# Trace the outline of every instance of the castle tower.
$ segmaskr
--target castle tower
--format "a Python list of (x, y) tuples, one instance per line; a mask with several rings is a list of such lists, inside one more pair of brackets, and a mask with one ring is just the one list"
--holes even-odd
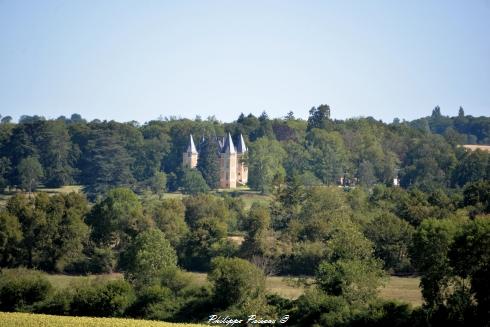
[(247, 148), (244, 141), (243, 136), (244, 135), (240, 134), (236, 148), (237, 152), (237, 183), (243, 185), (247, 184), (248, 180), (248, 169), (247, 165), (243, 162), (244, 157), (248, 149)]
[(197, 165), (198, 157), (198, 153), (193, 140), (192, 133), (189, 137), (189, 144), (187, 148), (186, 152), (183, 153), (183, 166), (189, 168), (195, 168)]
[(223, 141), (223, 145), (219, 154), (220, 160), (220, 188), (236, 188), (237, 180), (237, 153), (233, 143), (233, 141), (231, 136), (229, 132)]

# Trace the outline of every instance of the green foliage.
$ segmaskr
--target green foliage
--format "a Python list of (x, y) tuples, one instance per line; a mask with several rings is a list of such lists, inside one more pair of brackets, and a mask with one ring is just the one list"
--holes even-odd
[(194, 195), (207, 192), (209, 188), (207, 184), (200, 171), (193, 169), (184, 169), (180, 182), (180, 186), (182, 187), (182, 192), (185, 194), (189, 194)]
[[(464, 226), (462, 231), (456, 237), (449, 253), (450, 263), (456, 274), (464, 278), (470, 277), (471, 281), (471, 291), (476, 299), (478, 318), (481, 322), (488, 322), (490, 318), (490, 314), (488, 308), (490, 308), (490, 289), (488, 279), (490, 271), (490, 220), (488, 216), (483, 216), (477, 218)], [(471, 296), (466, 297), (471, 301)]]
[(69, 184), (73, 182), (74, 169), (73, 166), (74, 152), (69, 133), (64, 123), (60, 121), (49, 121), (42, 124), (39, 136), (35, 141), (38, 149), (43, 149), (39, 152), (40, 156), (40, 160), (44, 169), (46, 186), (51, 187), (58, 187)]
[(341, 259), (332, 263), (328, 262), (321, 263), (316, 274), (316, 281), (321, 289), (329, 295), (338, 296), (342, 296), (349, 303), (356, 303), (363, 304), (368, 303), (375, 298), (378, 289), (382, 284), (383, 277), (385, 276), (379, 261), (372, 259), (366, 259), (362, 260), (356, 259)]
[(83, 134), (82, 138), (83, 144), (80, 164), (82, 173), (80, 177), (80, 181), (85, 187), (85, 191), (92, 200), (98, 195), (105, 193), (109, 189), (115, 187), (129, 187), (133, 185), (135, 181), (130, 168), (134, 161), (130, 154), (125, 142), (131, 143), (131, 139), (128, 135), (124, 135), (124, 140), (121, 132), (111, 129), (110, 126), (100, 126), (102, 127)]
[(229, 256), (236, 252), (236, 246), (226, 239), (227, 233), (227, 227), (225, 223), (218, 220), (218, 219), (207, 218), (199, 221), (191, 230), (186, 240), (184, 247), (184, 251), (181, 258), (184, 266), (189, 269), (204, 271), (209, 269), (210, 262), (212, 258), (220, 255)]
[(88, 209), (88, 203), (83, 196), (75, 193), (54, 195), (50, 197), (45, 193), (40, 193), (34, 198), (28, 198), (24, 196), (14, 196), (7, 202), (7, 211), (18, 219), (21, 227), (23, 238), (20, 248), (22, 253), (17, 259), (17, 264), (26, 264), (30, 267), (37, 266), (50, 271), (63, 271), (66, 266), (78, 260), (82, 254), (84, 244), (87, 240), (89, 231), (84, 219)]
[(412, 252), (412, 257), (414, 265), (421, 274), (421, 278), (422, 294), (428, 306), (433, 307), (444, 303), (447, 288), (451, 280), (452, 273), (452, 269), (449, 263), (448, 253), (452, 244), (459, 227), (457, 223), (447, 219), (442, 220), (428, 219), (423, 221), (414, 234)]
[(330, 222), (335, 219), (347, 219), (351, 214), (350, 208), (346, 200), (346, 196), (340, 188), (332, 187), (315, 187), (308, 191), (302, 205), (302, 209), (299, 214), (299, 224), (300, 230), (295, 232), (292, 224), (288, 227), (293, 237), (297, 237), (302, 240), (324, 240), (328, 235), (330, 228)]
[(0, 311), (25, 311), (32, 310), (33, 306), (45, 300), (49, 295), (52, 289), (51, 284), (40, 273), (23, 269), (16, 269), (6, 272), (1, 272), (0, 277)]
[(196, 196), (191, 196), (184, 199), (185, 211), (185, 220), (188, 225), (192, 228), (196, 227), (199, 221), (205, 219), (216, 219), (222, 222), (225, 222), (229, 219), (230, 213), (229, 209), (225, 202), (222, 198), (208, 194), (201, 194)]
[(323, 129), (328, 127), (329, 126), (330, 116), (330, 107), (327, 105), (322, 104), (316, 108), (314, 107), (310, 109), (309, 113), (308, 124), (308, 128), (306, 129), (310, 130), (314, 128), (318, 128)]
[(465, 206), (473, 206), (476, 212), (490, 213), (490, 181), (486, 180), (488, 181), (483, 181), (471, 183), (466, 186), (463, 191), (463, 195), (464, 197), (463, 201)]
[(218, 148), (217, 141), (208, 136), (204, 141), (199, 147), (199, 155), (198, 159), (197, 168), (201, 173), (209, 188), (214, 189), (219, 188), (220, 176), (219, 165)]
[(280, 144), (276, 141), (266, 138), (261, 138), (249, 146), (249, 156), (248, 160), (249, 174), (248, 182), (250, 187), (263, 193), (268, 193), (272, 192), (274, 179), (276, 177), (282, 178), (284, 174), (284, 169), (281, 165), (286, 154)]
[(11, 172), (12, 168), (11, 163), (9, 158), (5, 157), (0, 157), (0, 190), (2, 190), (7, 186), (9, 185), (8, 177)]
[(384, 213), (374, 218), (370, 223), (366, 225), (365, 232), (366, 236), (374, 243), (375, 249), (375, 256), (383, 260), (385, 269), (397, 272), (402, 272), (410, 270), (411, 262), (410, 264), (409, 250), (414, 232), (414, 228), (405, 221), (389, 213)]
[(145, 203), (145, 209), (155, 223), (156, 226), (165, 234), (165, 238), (169, 240), (172, 246), (176, 248), (180, 245), (183, 238), (188, 232), (188, 227), (185, 221), (185, 208), (181, 199), (164, 199), (151, 204)]
[(136, 299), (132, 305), (127, 309), (127, 313), (136, 318), (141, 318), (153, 320), (162, 320), (169, 321), (176, 315), (181, 306), (181, 305), (170, 289), (156, 285), (154, 285), (143, 289), (138, 292)]
[(107, 196), (93, 207), (87, 218), (87, 223), (92, 227), (91, 238), (100, 246), (109, 246), (117, 250), (124, 249), (131, 240), (139, 233), (151, 227), (154, 223), (144, 215), (142, 206), (137, 196), (131, 190), (123, 188), (117, 188), (108, 192)]
[(164, 172), (156, 171), (154, 175), (147, 180), (146, 185), (152, 192), (160, 196), (163, 195), (167, 188), (166, 186), (167, 184), (167, 176)]
[(0, 266), (5, 267), (12, 266), (18, 263), (19, 258), (22, 239), (23, 238), (21, 226), (17, 217), (7, 212), (0, 211)]
[(462, 186), (466, 185), (467, 183), (481, 181), (490, 180), (490, 153), (479, 150), (475, 151), (464, 151), (464, 152), (458, 163), (455, 168), (451, 179), (453, 185)]
[(347, 163), (348, 155), (341, 135), (337, 132), (328, 132), (324, 130), (314, 128), (316, 129), (311, 130), (308, 136), (309, 144), (309, 155), (311, 159), (311, 165), (316, 176), (326, 184), (335, 184), (340, 176), (343, 176), (347, 169)]
[(83, 284), (75, 286), (73, 290), (73, 296), (70, 308), (70, 314), (76, 316), (115, 317), (123, 316), (124, 313), (134, 300), (134, 294), (133, 290), (128, 282), (121, 280), (116, 280), (101, 284)]
[(253, 301), (265, 296), (265, 277), (262, 271), (252, 264), (245, 260), (237, 258), (228, 258), (218, 257), (212, 260), (211, 269), (208, 278), (213, 285), (214, 303), (218, 308), (224, 309), (231, 306), (243, 304), (247, 302)]
[(24, 189), (30, 193), (36, 189), (41, 179), (44, 175), (43, 170), (41, 165), (36, 157), (27, 157), (20, 162), (17, 168), (17, 170), (20, 180), (20, 186)]
[(177, 257), (175, 251), (163, 234), (159, 229), (150, 229), (137, 235), (135, 239), (131, 242), (126, 251), (122, 253), (120, 265), (124, 272), (125, 278), (138, 288), (158, 283), (165, 273), (172, 272), (177, 269)]
[(243, 228), (248, 232), (241, 246), (241, 251), (244, 256), (248, 258), (251, 258), (255, 256), (271, 256), (274, 245), (274, 238), (271, 232), (271, 220), (268, 207), (255, 202), (250, 209), (248, 214), (244, 220), (243, 224)]

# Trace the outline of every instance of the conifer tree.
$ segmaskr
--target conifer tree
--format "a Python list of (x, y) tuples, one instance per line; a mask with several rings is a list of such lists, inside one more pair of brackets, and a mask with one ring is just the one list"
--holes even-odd
[(202, 174), (206, 182), (210, 188), (214, 189), (219, 187), (220, 176), (218, 150), (217, 143), (212, 139), (208, 136), (201, 145), (199, 155), (197, 166), (198, 169)]

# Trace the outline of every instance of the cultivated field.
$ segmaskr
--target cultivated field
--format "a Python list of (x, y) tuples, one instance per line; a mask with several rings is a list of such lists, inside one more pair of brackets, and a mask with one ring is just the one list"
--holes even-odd
[(83, 317), (61, 316), (55, 316), (38, 314), (20, 313), (8, 313), (0, 312), (0, 327), (39, 327), (37, 326), (50, 327), (66, 326), (75, 327), (83, 326), (104, 327), (183, 327), (202, 326), (204, 325), (171, 323), (143, 320), (124, 319), (116, 318), (99, 318)]

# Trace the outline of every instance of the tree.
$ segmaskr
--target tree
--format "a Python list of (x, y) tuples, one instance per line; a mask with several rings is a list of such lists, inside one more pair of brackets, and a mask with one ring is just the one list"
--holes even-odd
[(374, 218), (370, 223), (366, 225), (365, 235), (374, 243), (375, 249), (375, 256), (383, 260), (385, 269), (392, 270), (396, 272), (403, 272), (410, 268), (409, 248), (411, 244), (414, 228), (407, 222), (390, 213), (384, 213)]
[(327, 105), (323, 105), (323, 104), (315, 108), (314, 106), (309, 112), (308, 125), (307, 129), (308, 131), (313, 129), (314, 128), (318, 128), (323, 129), (327, 127), (330, 120), (330, 107)]
[(439, 106), (437, 106), (433, 109), (431, 117), (434, 118), (438, 118), (442, 116), (441, 114), (441, 110)]
[(137, 196), (131, 190), (124, 188), (115, 188), (108, 192), (105, 198), (94, 206), (87, 218), (87, 223), (92, 227), (91, 238), (100, 246), (109, 246), (117, 250), (123, 250), (137, 234), (146, 230), (152, 227), (153, 223), (149, 218), (144, 215), (142, 206)]
[(64, 122), (58, 121), (49, 121), (40, 123), (40, 130), (38, 134), (35, 138), (35, 144), (39, 151), (40, 160), (44, 168), (45, 180), (45, 184), (50, 187), (58, 187), (69, 184), (73, 182), (74, 169), (72, 166), (74, 157), (71, 140)]
[(219, 308), (224, 309), (233, 306), (242, 306), (255, 301), (259, 304), (258, 299), (265, 296), (265, 277), (262, 271), (252, 264), (245, 260), (237, 258), (227, 258), (219, 257), (212, 260), (212, 266), (208, 278), (213, 286), (213, 302)]
[(138, 234), (130, 244), (127, 249), (122, 255), (120, 265), (124, 272), (125, 278), (138, 288), (151, 285), (158, 284), (164, 275), (173, 274), (177, 269), (177, 257), (176, 253), (163, 233), (157, 229), (151, 229)]
[(27, 157), (20, 162), (17, 168), (18, 173), (20, 177), (21, 187), (30, 193), (36, 189), (41, 179), (44, 175), (42, 166), (41, 165), (36, 157)]
[(5, 157), (0, 157), (0, 190), (4, 189), (5, 187), (9, 185), (9, 181), (8, 178), (11, 171), (11, 163), (9, 158)]
[(163, 172), (156, 172), (153, 176), (148, 179), (147, 185), (152, 192), (160, 196), (162, 196), (166, 190), (167, 179), (167, 175)]
[(452, 185), (463, 186), (470, 182), (484, 181), (490, 179), (490, 154), (479, 150), (474, 151), (465, 151), (456, 166), (452, 175)]
[(207, 184), (211, 189), (215, 189), (219, 187), (220, 177), (220, 172), (217, 141), (212, 139), (211, 137), (207, 137), (204, 141), (200, 146), (197, 168), (201, 173)]
[(449, 253), (450, 263), (456, 274), (463, 278), (471, 278), (471, 291), (474, 295), (477, 301), (477, 314), (481, 324), (490, 321), (490, 290), (488, 278), (490, 271), (490, 220), (488, 216), (482, 216), (477, 218), (465, 225), (460, 233), (456, 236)]
[(421, 224), (414, 234), (413, 243), (411, 252), (414, 265), (421, 275), (421, 280), (422, 294), (429, 308), (434, 308), (443, 304), (447, 298), (447, 290), (450, 284), (453, 274), (452, 269), (449, 263), (448, 253), (458, 230), (458, 225), (454, 222), (448, 219), (439, 220), (435, 219), (426, 219)]
[(181, 187), (184, 194), (193, 194), (193, 195), (209, 191), (209, 188), (200, 171), (193, 169), (184, 169), (180, 182)]
[(96, 196), (104, 193), (113, 187), (131, 187), (135, 181), (130, 168), (135, 160), (130, 156), (122, 138), (113, 131), (100, 129), (91, 131), (88, 135), (85, 148), (83, 149), (80, 163), (81, 169), (81, 178), (80, 182), (85, 185), (85, 190), (90, 199), (95, 199)]
[(274, 245), (270, 240), (274, 238), (271, 232), (271, 219), (268, 207), (255, 202), (250, 209), (248, 215), (244, 220), (243, 224), (243, 228), (247, 233), (244, 241), (241, 246), (241, 251), (246, 258), (251, 258), (255, 256), (266, 257), (271, 257), (271, 251)]
[(464, 107), (460, 106), (458, 112), (458, 118), (463, 118), (465, 117), (465, 113), (463, 108)]
[(227, 240), (227, 224), (216, 218), (206, 218), (198, 221), (187, 236), (183, 247), (184, 251), (180, 253), (183, 266), (191, 270), (206, 271), (209, 269), (211, 259), (218, 256), (229, 256), (236, 253), (236, 247), (231, 241)]
[(19, 247), (18, 264), (25, 264), (30, 267), (38, 267), (50, 271), (62, 271), (68, 266), (81, 258), (84, 244), (88, 241), (89, 230), (84, 221), (85, 215), (88, 211), (88, 203), (82, 195), (74, 193), (49, 196), (45, 193), (38, 193), (33, 199), (21, 195), (12, 197), (7, 203), (7, 210), (9, 214), (18, 218), (22, 233), (22, 241)]
[(487, 181), (480, 181), (468, 184), (463, 190), (463, 204), (466, 206), (473, 206), (475, 213), (481, 212), (486, 213), (490, 213), (490, 181), (486, 180)]
[(168, 239), (173, 247), (177, 248), (180, 244), (182, 240), (188, 232), (188, 227), (185, 221), (185, 208), (181, 200), (177, 199), (163, 199), (149, 208), (148, 213), (152, 218), (156, 225), (164, 234), (166, 239)]
[(15, 265), (20, 263), (20, 252), (22, 238), (23, 238), (21, 226), (17, 217), (7, 212), (0, 211), (0, 267), (7, 267)]
[(311, 130), (308, 136), (310, 157), (313, 170), (317, 177), (321, 179), (324, 184), (332, 184), (336, 183), (339, 177), (343, 176), (347, 168), (347, 152), (341, 136), (338, 132), (328, 132), (324, 130), (314, 128), (316, 129)]
[[(6, 206), (8, 213), (18, 218), (21, 225), (22, 233), (23, 236), (21, 250), (22, 248), (22, 254), (19, 259), (25, 263), (27, 267), (31, 268), (39, 263), (38, 257), (40, 256), (42, 245), (47, 237), (49, 242), (50, 234), (45, 233), (46, 218), (44, 214), (41, 210), (37, 210), (33, 199), (31, 199), (19, 194), (10, 198), (7, 202)], [(47, 197), (42, 193), (38, 193), (37, 197), (41, 196), (45, 198)]]
[(286, 154), (280, 144), (276, 141), (271, 140), (267, 138), (261, 138), (250, 145), (249, 150), (248, 166), (249, 168), (249, 176), (248, 183), (250, 187), (263, 193), (268, 193), (272, 190), (274, 178), (276, 176), (284, 176), (284, 169), (281, 165)]
[(3, 118), (2, 116), (1, 123), (3, 124), (7, 124), (11, 123), (13, 119), (12, 118), (11, 116), (4, 116)]
[[(320, 241), (327, 239), (333, 230), (332, 222), (339, 222), (343, 220), (349, 221), (351, 211), (346, 200), (345, 192), (336, 187), (314, 187), (307, 192), (299, 214), (297, 223), (290, 225), (288, 229), (291, 237), (301, 240)], [(299, 225), (298, 235), (294, 235), (294, 225)]]
[(319, 287), (329, 295), (340, 296), (347, 300), (351, 304), (355, 303), (362, 304), (368, 303), (375, 298), (378, 289), (383, 283), (384, 271), (382, 270), (380, 262), (373, 259), (361, 260), (346, 260), (342, 259), (332, 263), (326, 261), (321, 263), (316, 274), (316, 281)]

